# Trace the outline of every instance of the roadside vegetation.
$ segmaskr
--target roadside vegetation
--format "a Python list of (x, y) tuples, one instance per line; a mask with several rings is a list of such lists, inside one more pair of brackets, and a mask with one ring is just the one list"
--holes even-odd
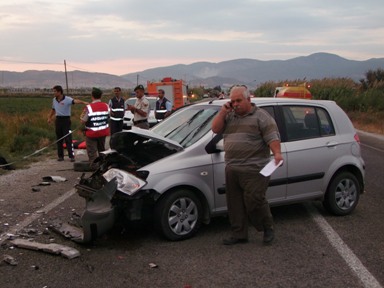
[[(53, 96), (47, 97), (25, 96), (23, 97), (19, 96), (17, 97), (0, 97), (0, 156), (5, 158), (8, 163), (17, 162), (12, 167), (17, 168), (22, 167), (26, 164), (40, 159), (35, 156), (44, 156), (56, 150), (56, 144), (52, 144), (56, 141), (54, 123), (48, 124), (48, 115), (51, 109)], [(74, 130), (80, 126), (80, 120), (79, 118), (84, 105), (77, 104), (72, 106), (72, 129)], [(82, 141), (85, 137), (76, 130), (73, 134), (73, 138)], [(90, 101), (90, 98), (81, 98), (85, 101)], [(39, 149), (43, 149), (40, 154)]]
[[(54, 124), (47, 124), (47, 117), (51, 108), (53, 96), (41, 93), (43, 95), (30, 95), (4, 96), (0, 97), (0, 156), (4, 157), (8, 162), (16, 162), (15, 167), (21, 167), (27, 163), (40, 159), (34, 156), (36, 151), (43, 150), (35, 155), (45, 155), (56, 152), (55, 139)], [(317, 80), (312, 80), (310, 90), (314, 99), (332, 100), (337, 102), (347, 113), (357, 129), (380, 134), (384, 134), (384, 81), (384, 70), (379, 69), (375, 71), (370, 70), (365, 75), (366, 79), (362, 79), (357, 83), (347, 78), (328, 78)], [(304, 83), (306, 79), (299, 79), (295, 81), (269, 82), (263, 83), (252, 93), (258, 97), (273, 97), (275, 87), (287, 85), (298, 85)], [(80, 125), (79, 117), (84, 106), (77, 104), (72, 107), (72, 129), (76, 130)], [(207, 91), (202, 86), (190, 89), (189, 94), (195, 96), (191, 101), (200, 100)], [(75, 131), (72, 138), (81, 141), (85, 138), (79, 131)], [(77, 96), (83, 100), (90, 101), (90, 97), (84, 96)], [(110, 97), (106, 95), (102, 100), (106, 102)], [(34, 157), (24, 157), (32, 154)]]

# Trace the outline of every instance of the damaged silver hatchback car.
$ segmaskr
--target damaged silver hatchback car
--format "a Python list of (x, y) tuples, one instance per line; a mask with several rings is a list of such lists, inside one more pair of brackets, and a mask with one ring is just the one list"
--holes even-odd
[[(101, 168), (88, 177), (83, 176), (76, 186), (78, 194), (86, 199), (86, 207), (81, 219), (83, 232), (72, 239), (79, 242), (88, 242), (112, 228), (117, 219), (123, 217), (127, 221), (151, 219), (156, 229), (169, 240), (182, 240), (193, 236), (198, 230), (202, 223), (208, 223), (213, 216), (225, 214), (227, 210), (225, 194), (224, 159), (222, 136), (214, 134), (211, 130), (211, 122), (222, 106), (228, 100), (213, 100), (198, 103), (180, 109), (150, 130), (135, 129), (114, 134), (110, 142), (110, 150), (103, 152), (99, 162)], [(359, 139), (351, 122), (343, 111), (335, 102), (327, 101), (274, 98), (252, 98), (252, 102), (269, 112), (275, 119), (281, 135), (281, 145), (284, 162), (272, 175), (267, 195), (269, 202), (273, 206), (311, 200), (321, 200), (326, 208), (335, 215), (346, 215), (354, 210), (364, 189), (364, 162), (361, 156)]]

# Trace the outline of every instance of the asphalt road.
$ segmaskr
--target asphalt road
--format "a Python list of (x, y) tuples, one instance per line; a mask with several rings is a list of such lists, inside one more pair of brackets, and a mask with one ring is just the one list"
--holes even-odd
[[(366, 190), (353, 214), (342, 217), (331, 216), (322, 208), (321, 203), (315, 202), (272, 208), (276, 229), (276, 240), (271, 246), (262, 245), (262, 234), (252, 230), (249, 243), (227, 247), (220, 243), (228, 235), (229, 226), (227, 218), (216, 218), (193, 238), (182, 242), (170, 242), (161, 238), (149, 227), (118, 227), (89, 246), (76, 244), (46, 229), (49, 224), (56, 220), (75, 222), (83, 209), (84, 201), (71, 190), (81, 173), (72, 171), (69, 160), (58, 164), (54, 159), (36, 163), (29, 169), (0, 176), (0, 262), (5, 255), (12, 256), (18, 265), (11, 265), (3, 260), (0, 264), (0, 287), (58, 287), (225, 287), (384, 287), (384, 236), (383, 211), (384, 163), (384, 137), (375, 137), (362, 132), (360, 136), (363, 154), (366, 164)], [(13, 247), (8, 239), (9, 235), (22, 233), (41, 243), (57, 243), (75, 248), (81, 253), (80, 257), (70, 259), (40, 251), (35, 251)], [(35, 186), (41, 190), (32, 193), (32, 186), (41, 183), (41, 176), (58, 175), (66, 177), (67, 181), (46, 186)]]

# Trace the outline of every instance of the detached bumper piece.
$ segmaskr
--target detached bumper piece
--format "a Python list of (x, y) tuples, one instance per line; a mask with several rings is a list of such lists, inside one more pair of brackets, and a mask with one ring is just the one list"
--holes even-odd
[(67, 238), (69, 238), (73, 241), (79, 243), (88, 243), (94, 240), (101, 235), (109, 231), (113, 226), (115, 222), (115, 211), (114, 207), (111, 203), (111, 200), (117, 189), (117, 183), (115, 178), (105, 184), (102, 189), (96, 190), (82, 184), (74, 185), (77, 189), (78, 194), (86, 199), (86, 206), (81, 218), (81, 228), (72, 226), (64, 223), (58, 223), (53, 225), (52, 229)]

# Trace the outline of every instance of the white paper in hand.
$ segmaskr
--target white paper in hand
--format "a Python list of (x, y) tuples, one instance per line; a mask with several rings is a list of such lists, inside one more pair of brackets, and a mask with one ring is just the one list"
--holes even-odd
[(278, 164), (278, 165), (275, 164), (275, 160), (273, 159), (260, 171), (260, 175), (261, 174), (266, 177), (270, 176), (278, 167), (282, 165), (283, 161), (282, 159)]

